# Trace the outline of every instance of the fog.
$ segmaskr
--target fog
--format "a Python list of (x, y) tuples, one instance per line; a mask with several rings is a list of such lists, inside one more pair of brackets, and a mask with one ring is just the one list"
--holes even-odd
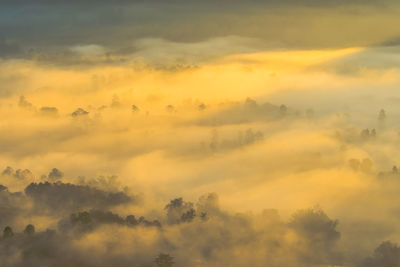
[[(262, 266), (281, 267), (338, 266), (355, 267), (400, 266), (400, 153), (398, 147), (400, 140), (400, 81), (397, 2), (391, 1), (334, 1), (330, 3), (319, 1), (251, 1), (247, 4), (235, 1), (214, 5), (208, 1), (177, 1), (168, 4), (157, 1), (115, 1), (113, 6), (100, 0), (95, 8), (93, 2), (39, 1), (33, 4), (22, 1), (0, 3), (4, 9), (0, 24), (0, 235), (0, 265), (6, 267), (33, 266)], [(18, 16), (24, 17), (28, 23), (17, 21)], [(94, 7), (85, 14), (86, 7)]]

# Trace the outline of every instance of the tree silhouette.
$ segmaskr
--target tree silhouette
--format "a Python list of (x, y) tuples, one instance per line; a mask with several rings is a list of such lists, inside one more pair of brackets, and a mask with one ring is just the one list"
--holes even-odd
[(206, 105), (204, 103), (200, 103), (202, 104), (198, 105), (198, 110), (200, 110), (201, 111), (206, 109)]
[(381, 122), (383, 122), (386, 118), (386, 113), (384, 109), (381, 109), (378, 116), (378, 120)]
[(369, 129), (363, 129), (360, 134), (361, 138), (365, 139), (365, 140), (369, 138), (370, 137), (370, 133)]
[(171, 112), (175, 112), (176, 111), (174, 106), (172, 105), (167, 105), (166, 108), (167, 111), (173, 113)]
[(77, 214), (71, 214), (71, 215), (70, 219), (72, 223), (75, 223), (88, 224), (92, 222), (92, 219), (89, 213), (90, 212), (83, 211), (85, 212), (80, 212)]
[(186, 222), (191, 222), (194, 218), (196, 215), (196, 213), (194, 209), (192, 207), (191, 209), (181, 215), (181, 221)]
[(370, 133), (371, 138), (372, 137), (376, 137), (376, 130), (374, 129), (372, 129)]
[(24, 234), (32, 236), (30, 235), (33, 235), (35, 232), (35, 228), (32, 224), (28, 224), (25, 229), (24, 232)]
[(138, 112), (139, 110), (139, 109), (136, 105), (132, 105), (131, 107), (133, 112)]
[(63, 178), (64, 174), (64, 173), (59, 170), (60, 169), (55, 168), (54, 167), (48, 175), (48, 178), (54, 180), (60, 179)]
[(282, 115), (286, 115), (288, 109), (286, 105), (282, 104), (279, 109), (280, 109), (281, 116)]
[(9, 238), (13, 236), (14, 234), (12, 228), (10, 226), (6, 226), (3, 231), (3, 238)]
[(398, 169), (397, 166), (393, 166), (392, 171), (392, 173), (397, 174), (398, 173)]
[(155, 260), (155, 264), (156, 263), (158, 267), (172, 267), (174, 263), (173, 261), (173, 257), (172, 257), (168, 254), (166, 254), (160, 253)]

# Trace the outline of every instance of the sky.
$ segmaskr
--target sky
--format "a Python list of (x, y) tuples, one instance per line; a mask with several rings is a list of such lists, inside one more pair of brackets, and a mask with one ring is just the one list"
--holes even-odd
[(325, 266), (367, 267), (400, 266), (400, 151), (400, 92), (400, 2), (393, 0), (251, 0), (247, 1), (231, 0), (212, 1), (180, 0), (80, 0), (0, 0), (0, 231), (0, 267), (41, 266), (191, 267), (210, 266), (316, 267)]

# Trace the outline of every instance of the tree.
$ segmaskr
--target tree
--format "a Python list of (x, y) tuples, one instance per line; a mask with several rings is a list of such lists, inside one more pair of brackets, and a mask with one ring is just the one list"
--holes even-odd
[(397, 174), (398, 173), (398, 169), (397, 166), (393, 166), (392, 171), (392, 173)]
[(136, 219), (134, 215), (128, 215), (125, 220), (128, 225), (138, 225), (139, 223), (137, 219)]
[(174, 263), (173, 261), (173, 257), (172, 257), (168, 254), (166, 254), (160, 253), (155, 260), (155, 262), (158, 266), (159, 267), (172, 267)]
[(165, 210), (167, 210), (167, 216), (169, 225), (170, 224), (177, 224), (181, 222), (190, 222), (195, 216), (195, 211), (193, 208), (193, 203), (189, 202), (185, 202), (182, 198), (177, 198), (172, 200), (171, 199), (170, 203), (166, 205)]
[(385, 121), (386, 117), (386, 113), (384, 109), (381, 109), (378, 116), (378, 120), (381, 122)]
[(63, 178), (64, 174), (59, 169), (55, 168), (54, 167), (48, 175), (48, 178), (53, 180), (57, 180)]
[(288, 109), (286, 105), (282, 104), (279, 109), (280, 109), (281, 116), (282, 115), (286, 115)]
[(87, 115), (89, 114), (89, 112), (81, 108), (78, 108), (78, 109), (74, 111), (71, 115), (73, 117), (77, 117)]
[(192, 207), (190, 210), (186, 212), (181, 215), (181, 221), (184, 222), (190, 222), (195, 218), (196, 214), (195, 210)]
[(360, 134), (361, 138), (366, 139), (368, 139), (370, 137), (370, 133), (369, 129), (363, 129)]
[(71, 214), (71, 216), (70, 218), (72, 223), (75, 223), (88, 224), (92, 222), (92, 219), (89, 213), (85, 211), (83, 212), (79, 212), (77, 216), (77, 214)]
[(372, 137), (376, 137), (376, 130), (374, 129), (372, 129), (370, 133), (371, 138)]
[(375, 250), (373, 255), (365, 259), (359, 266), (366, 267), (382, 267), (387, 267), (391, 266), (396, 267), (400, 266), (400, 247), (396, 244), (389, 241), (384, 241), (386, 242), (381, 243)]
[(200, 110), (201, 111), (206, 109), (206, 105), (204, 103), (200, 103), (202, 104), (198, 105), (198, 110)]
[(31, 236), (32, 235), (35, 233), (35, 228), (32, 224), (28, 224), (25, 229), (24, 232), (24, 234)]
[(139, 110), (139, 109), (136, 105), (132, 105), (131, 107), (133, 112), (138, 112)]
[(13, 236), (14, 234), (12, 228), (10, 226), (6, 226), (3, 231), (3, 238), (9, 238)]
[(167, 105), (166, 108), (167, 111), (173, 113), (171, 112), (175, 112), (176, 111), (174, 106), (172, 105)]
[(117, 95), (113, 95), (111, 106), (113, 108), (117, 108), (121, 106), (121, 104), (118, 96)]
[(20, 96), (18, 105), (20, 106), (18, 107), (25, 108), (31, 108), (33, 107), (32, 103), (28, 102), (25, 97), (26, 96)]

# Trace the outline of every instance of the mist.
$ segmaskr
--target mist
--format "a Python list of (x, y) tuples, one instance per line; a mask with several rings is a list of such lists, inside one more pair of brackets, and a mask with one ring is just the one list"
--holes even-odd
[(400, 266), (400, 151), (400, 92), (398, 3), (394, 1), (247, 1), (224, 1), (220, 3), (188, 1), (86, 1), (1, 1), (0, 9), (0, 231), (0, 267), (41, 266), (136, 266), (140, 267), (163, 266), (249, 266), (288, 267), (331, 266), (364, 267)]

